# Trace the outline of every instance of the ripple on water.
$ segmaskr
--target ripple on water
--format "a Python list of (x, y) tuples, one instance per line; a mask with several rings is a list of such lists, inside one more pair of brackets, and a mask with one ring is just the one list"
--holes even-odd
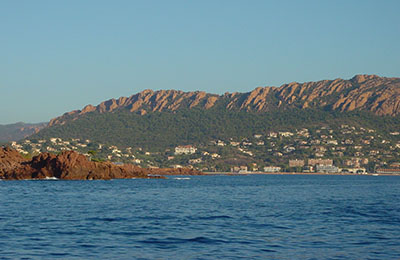
[(400, 196), (400, 177), (374, 178), (367, 176), (284, 176), (264, 175), (260, 176), (190, 176), (190, 180), (184, 181), (135, 180), (95, 181), (91, 182), (43, 181), (0, 182), (0, 258), (13, 259), (210, 259), (400, 259)]
[(184, 244), (188, 243), (190, 244), (194, 243), (205, 244), (212, 244), (214, 245), (219, 244), (230, 243), (229, 241), (225, 240), (217, 239), (213, 239), (205, 237), (199, 236), (200, 237), (188, 238), (169, 237), (162, 239), (158, 238), (154, 238), (154, 237), (139, 241), (140, 243), (156, 245), (171, 245)]

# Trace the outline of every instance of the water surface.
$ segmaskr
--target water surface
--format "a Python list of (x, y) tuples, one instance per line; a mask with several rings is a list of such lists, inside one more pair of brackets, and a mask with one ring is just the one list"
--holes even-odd
[(248, 176), (193, 176), (182, 178), (171, 177), (166, 180), (146, 180), (142, 179), (103, 181), (0, 181), (0, 258), (5, 259), (25, 258), (32, 259), (221, 259), (400, 259), (400, 176), (359, 176), (253, 175)]

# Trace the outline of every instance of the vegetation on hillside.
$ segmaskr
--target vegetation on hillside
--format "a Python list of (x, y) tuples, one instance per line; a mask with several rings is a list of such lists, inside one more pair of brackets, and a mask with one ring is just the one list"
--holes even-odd
[(199, 109), (188, 109), (171, 112), (157, 112), (149, 113), (143, 116), (123, 110), (116, 111), (112, 113), (100, 113), (96, 112), (88, 113), (81, 117), (64, 125), (58, 125), (44, 129), (29, 139), (47, 139), (53, 137), (59, 137), (65, 139), (74, 138), (89, 139), (95, 142), (123, 146), (141, 147), (152, 150), (161, 150), (179, 145), (190, 144), (203, 144), (213, 140), (221, 139), (223, 140), (244, 138), (259, 133), (281, 129), (293, 130), (313, 126), (337, 126), (350, 123), (352, 125), (378, 129), (383, 136), (387, 136), (389, 132), (399, 128), (400, 117), (379, 116), (366, 112), (345, 112), (347, 113), (308, 109), (304, 110), (296, 109), (277, 111), (270, 113), (260, 113), (240, 111), (232, 111), (215, 108), (209, 110)]

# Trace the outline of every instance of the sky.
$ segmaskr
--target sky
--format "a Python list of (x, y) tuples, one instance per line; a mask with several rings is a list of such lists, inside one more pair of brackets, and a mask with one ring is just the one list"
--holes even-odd
[(66, 112), (82, 108), (88, 104), (96, 105), (105, 100), (131, 95), (146, 89), (174, 89), (186, 91), (198, 90), (219, 94), (227, 92), (247, 92), (259, 86), (277, 86), (295, 81), (302, 82), (341, 78), (348, 79), (357, 74), (376, 74), (380, 76), (400, 77), (400, 0), (378, 0), (293, 1), (243, 0), (160, 1), (150, 0), (137, 1), (131, 0), (66, 0), (62, 1), (0, 0), (0, 124), (20, 122), (45, 122)]

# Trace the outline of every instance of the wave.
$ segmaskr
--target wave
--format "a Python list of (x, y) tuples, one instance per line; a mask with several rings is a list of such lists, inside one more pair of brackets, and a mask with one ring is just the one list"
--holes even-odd
[(48, 177), (46, 176), (45, 180), (59, 180), (59, 178), (53, 177)]
[(39, 178), (25, 179), (22, 180), (26, 181), (48, 181), (61, 180), (58, 178), (54, 177), (50, 177), (46, 176), (45, 178)]

